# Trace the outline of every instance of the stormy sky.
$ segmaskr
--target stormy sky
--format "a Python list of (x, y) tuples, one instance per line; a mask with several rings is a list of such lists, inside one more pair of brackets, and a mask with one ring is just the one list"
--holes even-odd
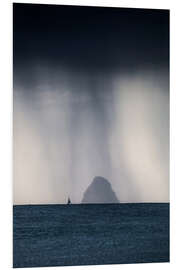
[[(14, 103), (13, 131), (14, 141), (14, 204), (66, 203), (69, 197), (73, 203), (81, 203), (84, 195), (95, 177), (102, 177), (108, 180), (113, 191), (120, 202), (169, 202), (169, 10), (161, 10), (68, 6), (54, 5), (24, 4), (13, 4), (13, 69)], [(109, 203), (105, 193), (103, 201)]]

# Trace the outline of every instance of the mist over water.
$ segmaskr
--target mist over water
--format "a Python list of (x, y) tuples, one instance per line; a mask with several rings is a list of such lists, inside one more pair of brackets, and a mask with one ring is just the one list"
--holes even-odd
[(39, 67), (35, 71), (36, 76), (31, 75), (29, 80), (20, 83), (16, 80), (14, 86), (14, 148), (15, 152), (14, 165), (14, 204), (35, 203), (67, 203), (69, 195), (73, 203), (81, 203), (84, 193), (97, 174), (109, 180), (120, 202), (146, 202), (169, 201), (168, 180), (169, 121), (168, 75), (166, 71), (159, 72), (145, 71), (127, 73), (109, 72), (105, 73), (89, 72), (74, 72), (60, 69), (56, 71)]

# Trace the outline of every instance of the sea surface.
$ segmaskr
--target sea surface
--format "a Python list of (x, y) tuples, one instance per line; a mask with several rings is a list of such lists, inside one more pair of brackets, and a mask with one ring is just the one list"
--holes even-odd
[(77, 205), (73, 204), (69, 205), (19, 205), (13, 207), (13, 268), (26, 267), (56, 266), (79, 265), (116, 264), (163, 262), (169, 262), (169, 203), (133, 203), (121, 204), (83, 204)]

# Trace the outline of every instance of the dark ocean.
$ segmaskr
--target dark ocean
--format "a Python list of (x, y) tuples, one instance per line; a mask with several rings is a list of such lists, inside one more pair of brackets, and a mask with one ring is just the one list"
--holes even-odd
[(114, 264), (144, 263), (159, 262), (169, 262), (169, 203), (129, 203), (127, 204), (83, 204), (77, 205), (73, 204), (69, 205), (36, 205), (14, 206), (13, 209), (13, 267), (30, 267), (53, 266), (81, 265)]

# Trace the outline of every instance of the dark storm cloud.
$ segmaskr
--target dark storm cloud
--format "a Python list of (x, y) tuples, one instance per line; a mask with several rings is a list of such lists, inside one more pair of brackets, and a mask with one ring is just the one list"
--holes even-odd
[(135, 69), (148, 66), (164, 65), (168, 66), (169, 48), (169, 11), (165, 10), (152, 10), (120, 8), (87, 7), (73, 6), (41, 5), (37, 4), (14, 4), (14, 61), (15, 67), (27, 67), (38, 62), (48, 63), (50, 65), (58, 65), (73, 69), (82, 69), (86, 68), (99, 69)]

